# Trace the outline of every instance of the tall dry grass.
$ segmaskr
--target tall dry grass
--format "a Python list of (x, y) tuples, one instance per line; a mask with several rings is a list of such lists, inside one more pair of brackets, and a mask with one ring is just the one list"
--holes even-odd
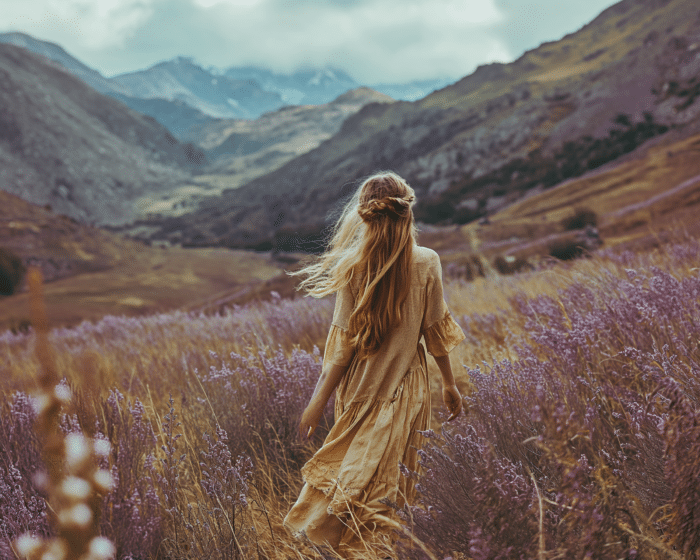
[[(70, 329), (55, 329), (46, 335), (53, 352), (56, 376), (75, 395), (71, 405), (64, 408), (61, 424), (62, 433), (87, 433), (110, 442), (112, 450), (99, 466), (110, 470), (116, 483), (100, 507), (100, 532), (114, 541), (119, 558), (334, 558), (334, 553), (292, 540), (281, 523), (302, 485), (298, 469), (320, 443), (324, 430), (308, 445), (294, 439), (294, 427), (320, 372), (320, 357), (332, 312), (332, 301), (275, 299), (209, 316), (176, 312), (143, 318), (108, 317)], [(575, 313), (575, 301), (563, 295), (566, 289), (586, 287), (595, 291), (604, 278), (628, 279), (630, 272), (666, 271), (678, 279), (696, 278), (700, 261), (695, 249), (664, 248), (643, 254), (602, 252), (590, 258), (511, 276), (490, 275), (470, 283), (446, 279), (447, 302), (468, 336), (451, 357), (459, 383), (473, 407), (460, 426), (478, 425), (473, 398), (486, 394), (483, 379), (473, 372), (478, 365), (486, 370), (527, 360), (511, 341), (539, 348), (528, 307), (539, 305), (543, 296), (567, 313)], [(35, 351), (37, 333), (18, 334), (0, 334), (0, 388), (4, 396), (0, 439), (16, 442), (32, 413), (25, 395), (35, 393), (42, 377), (42, 364)], [(45, 494), (33, 483), (29, 453), (36, 455), (38, 441), (28, 440), (26, 448), (0, 452), (0, 473), (14, 497), (0, 508), (5, 515), (24, 506), (24, 529), (48, 536), (57, 534), (39, 505)], [(397, 526), (397, 556), (431, 558), (443, 553), (420, 528), (405, 518), (405, 527)], [(557, 540), (543, 534), (550, 529), (528, 502), (519, 511), (529, 519), (540, 519), (539, 535), (542, 558), (556, 558)], [(558, 461), (572, 460), (566, 445), (556, 447), (556, 426), (548, 446), (537, 452)], [(500, 456), (492, 456), (490, 465), (506, 478), (516, 471)], [(554, 411), (544, 411), (554, 418), (539, 435), (559, 422), (563, 434), (574, 427)], [(541, 500), (550, 499), (535, 471), (522, 488), (542, 490)], [(660, 537), (658, 558), (684, 556)], [(438, 371), (431, 365), (435, 403), (439, 403)], [(527, 386), (510, 379), (513, 399)], [(598, 363), (608, 359), (605, 348), (592, 348)], [(441, 418), (436, 405), (433, 429), (438, 430)], [(10, 549), (0, 544), (0, 554), (14, 559)], [(435, 465), (437, 455), (425, 456), (425, 465)], [(681, 240), (681, 246), (698, 248), (694, 240)], [(6, 543), (19, 535), (0, 532)], [(522, 421), (532, 425), (528, 412)]]

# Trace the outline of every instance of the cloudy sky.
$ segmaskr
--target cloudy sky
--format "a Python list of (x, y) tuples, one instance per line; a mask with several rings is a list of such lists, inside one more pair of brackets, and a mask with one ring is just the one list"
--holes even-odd
[(109, 76), (146, 67), (177, 56), (190, 56), (203, 65), (219, 67), (257, 65), (283, 73), (307, 66), (333, 66), (344, 70), (361, 83), (397, 82), (444, 77), (457, 79), (472, 72), (477, 65), (495, 61), (510, 61), (544, 41), (557, 39), (578, 29), (616, 1), (610, 0), (399, 0), (0, 0), (0, 31), (19, 31), (59, 44), (83, 62)]

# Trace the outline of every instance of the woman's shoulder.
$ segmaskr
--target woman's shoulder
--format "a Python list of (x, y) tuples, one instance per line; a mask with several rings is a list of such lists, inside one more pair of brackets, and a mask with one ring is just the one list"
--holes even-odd
[(434, 266), (440, 262), (439, 256), (434, 250), (429, 248), (416, 245), (413, 249), (414, 261), (417, 265)]

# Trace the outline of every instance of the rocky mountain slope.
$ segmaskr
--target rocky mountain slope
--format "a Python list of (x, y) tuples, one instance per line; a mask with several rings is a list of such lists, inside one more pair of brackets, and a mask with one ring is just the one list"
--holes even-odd
[(16, 32), (0, 33), (0, 43), (11, 44), (24, 48), (34, 53), (42, 56), (58, 64), (101, 93), (126, 95), (127, 91), (95, 70), (89, 67), (68, 53), (60, 46), (54, 43), (39, 40), (27, 34)]
[(417, 190), (420, 202), (415, 211), (422, 221), (436, 223), (465, 222), (489, 213), (536, 189), (545, 189), (611, 161), (672, 128), (677, 131), (700, 116), (700, 7), (695, 0), (622, 0), (577, 32), (528, 52), (511, 64), (494, 64), (478, 68), (475, 73), (415, 103), (370, 104), (346, 121), (334, 137), (275, 171), (204, 205), (199, 211), (167, 222), (160, 235), (189, 244), (218, 244), (241, 247), (295, 249), (301, 246), (313, 248), (328, 220), (328, 214), (362, 177), (378, 169), (393, 168), (406, 177)]
[[(14, 33), (0, 33), (0, 43), (12, 44), (30, 51), (58, 64), (96, 90), (119, 100), (136, 111), (154, 118), (171, 132), (176, 135), (194, 125), (198, 125), (214, 118), (178, 99), (172, 100), (162, 98), (142, 98), (130, 96), (130, 89), (119, 84), (115, 81), (105, 77), (97, 71), (89, 67), (68, 53), (59, 45), (49, 42), (39, 40), (26, 34), (13, 32)], [(214, 77), (210, 76), (209, 81)]]
[(48, 204), (56, 211), (86, 222), (116, 224), (131, 221), (140, 214), (134, 203), (145, 192), (156, 192), (169, 189), (187, 179), (205, 160), (203, 153), (193, 146), (181, 144), (164, 128), (153, 120), (129, 109), (121, 103), (96, 91), (60, 67), (24, 49), (0, 43), (0, 189), (41, 205)]
[(208, 121), (199, 126), (193, 127), (181, 137), (196, 144), (204, 150), (210, 162), (203, 170), (198, 180), (217, 183), (226, 188), (235, 188), (259, 176), (278, 168), (292, 159), (314, 148), (338, 132), (344, 120), (357, 112), (367, 103), (392, 103), (394, 99), (365, 87), (344, 93), (330, 103), (318, 105), (290, 106), (265, 114), (254, 120), (228, 120)]

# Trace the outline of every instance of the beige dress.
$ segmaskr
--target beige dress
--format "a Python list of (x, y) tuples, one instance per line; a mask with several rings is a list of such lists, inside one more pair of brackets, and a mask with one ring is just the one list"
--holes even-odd
[(335, 423), (321, 447), (301, 470), (305, 484), (296, 502), (284, 520), (285, 526), (296, 536), (320, 545), (329, 544), (346, 558), (362, 558), (366, 546), (376, 548), (378, 539), (388, 543), (394, 511), (390, 504), (402, 505), (413, 498), (413, 482), (399, 472), (400, 462), (414, 472), (418, 466), (417, 450), (422, 446), (422, 436), (417, 432), (428, 429), (431, 410), (430, 391), (425, 354), (419, 339), (423, 336), (429, 353), (434, 356), (445, 356), (466, 337), (453, 319), (444, 300), (439, 256), (430, 249), (414, 246), (410, 291), (403, 308), (401, 323), (392, 329), (377, 353), (364, 360), (355, 360), (353, 348), (348, 343), (347, 328), (355, 303), (356, 287), (350, 285), (337, 293), (334, 314), (324, 354), (324, 366), (330, 363), (349, 366), (336, 391), (335, 406)]

